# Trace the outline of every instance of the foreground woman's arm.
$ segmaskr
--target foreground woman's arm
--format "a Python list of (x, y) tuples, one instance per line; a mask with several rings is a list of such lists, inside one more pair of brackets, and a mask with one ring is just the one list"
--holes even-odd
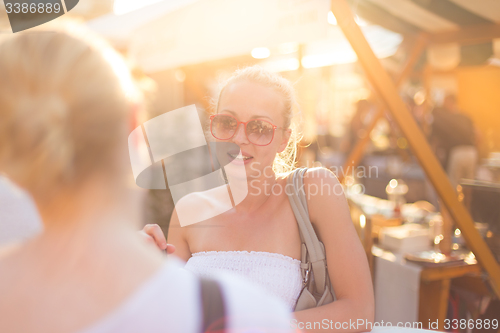
[(174, 208), (169, 225), (168, 238), (168, 244), (172, 244), (175, 248), (175, 255), (185, 261), (187, 261), (191, 256), (191, 252), (188, 243), (186, 239), (186, 232), (187, 228), (181, 227), (176, 211)]
[(167, 244), (166, 239), (162, 230), (159, 225), (155, 224), (147, 224), (139, 233), (140, 237), (144, 239), (148, 243), (156, 245), (160, 250), (165, 250), (168, 254), (175, 253), (175, 247), (171, 244)]
[(169, 225), (168, 238), (168, 243), (162, 230), (158, 224), (148, 224), (139, 232), (141, 236), (151, 243), (156, 245), (160, 250), (166, 250), (167, 253), (175, 253), (176, 256), (186, 261), (191, 257), (191, 253), (185, 237), (185, 228), (181, 228), (175, 209), (174, 208)]
[(186, 261), (191, 257), (191, 253), (185, 237), (185, 228), (181, 228), (176, 211), (174, 208), (169, 225), (168, 238), (168, 244), (162, 229), (156, 224), (148, 224), (139, 232), (141, 236), (145, 238), (148, 242), (156, 244), (159, 249), (164, 250), (168, 253), (175, 253), (175, 255), (185, 261)]
[(326, 327), (320, 327), (316, 324), (316, 329), (307, 329), (309, 322), (314, 328), (314, 323), (328, 323), (329, 327), (343, 327), (342, 331), (351, 332), (370, 331), (370, 323), (367, 327), (366, 322), (374, 322), (374, 297), (371, 277), (366, 256), (352, 222), (347, 202), (340, 184), (335, 176), (329, 170), (321, 168), (315, 168), (307, 171), (304, 177), (304, 182), (310, 218), (320, 238), (325, 245), (328, 271), (337, 298), (335, 302), (316, 308), (295, 312), (298, 327), (308, 332), (324, 332)]

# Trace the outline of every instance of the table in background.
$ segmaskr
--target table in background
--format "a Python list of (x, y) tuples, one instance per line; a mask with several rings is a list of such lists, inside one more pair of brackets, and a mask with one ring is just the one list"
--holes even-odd
[[(428, 328), (429, 322), (434, 322), (438, 320), (438, 329), (444, 332), (444, 321), (446, 318), (451, 283), (455, 280), (459, 280), (458, 285), (465, 285), (473, 282), (476, 286), (477, 290), (481, 289), (483, 294), (488, 292), (486, 287), (481, 285), (481, 268), (479, 264), (475, 263), (464, 263), (451, 266), (420, 267), (420, 274), (418, 288), (418, 321), (422, 323), (423, 328)], [(396, 254), (386, 251), (374, 246), (373, 254), (377, 259), (390, 260), (395, 266), (390, 273), (393, 279), (395, 275), (402, 277), (408, 275), (408, 271), (413, 268), (415, 274), (418, 274), (418, 265), (413, 263), (408, 262), (402, 258), (402, 254)], [(375, 276), (379, 278), (383, 278), (384, 272), (378, 271)], [(399, 269), (402, 274), (397, 274), (394, 269)], [(407, 300), (402, 300), (395, 302), (401, 304)], [(409, 280), (402, 283), (411, 283)], [(377, 270), (377, 264), (373, 269)], [(381, 298), (385, 295), (377, 295)]]

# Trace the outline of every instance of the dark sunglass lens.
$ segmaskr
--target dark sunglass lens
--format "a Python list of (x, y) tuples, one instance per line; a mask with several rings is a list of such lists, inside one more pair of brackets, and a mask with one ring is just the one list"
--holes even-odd
[(253, 143), (259, 145), (267, 145), (272, 141), (274, 129), (271, 123), (261, 120), (252, 120), (247, 125), (247, 131), (248, 139)]
[(237, 121), (233, 117), (222, 115), (216, 115), (212, 121), (212, 133), (216, 138), (221, 139), (228, 139), (233, 136), (237, 126)]

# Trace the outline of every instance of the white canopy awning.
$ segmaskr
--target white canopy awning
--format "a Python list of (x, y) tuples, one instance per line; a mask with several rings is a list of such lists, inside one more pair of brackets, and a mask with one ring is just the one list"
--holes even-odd
[[(177, 1), (164, 1), (124, 15), (108, 15), (90, 22), (89, 27), (109, 39), (118, 46), (127, 49), (129, 54), (145, 72), (154, 72), (219, 59), (248, 54), (256, 47), (276, 48), (281, 44), (291, 42), (304, 44), (302, 62), (307, 68), (356, 61), (356, 57), (349, 44), (338, 27), (328, 23), (330, 0), (179, 0)], [(367, 26), (363, 28), (378, 57), (392, 56), (402, 39), (401, 35), (376, 26)], [(271, 54), (270, 60), (276, 59), (277, 54)], [(299, 59), (291, 59), (298, 63)]]
[(145, 25), (151, 22), (183, 7), (194, 3), (199, 0), (168, 0), (166, 1), (161, 1), (152, 5), (124, 14), (120, 15), (113, 14), (113, 13), (102, 16), (87, 22), (87, 26), (91, 29), (112, 42), (116, 46), (123, 47), (127, 47), (133, 32)]

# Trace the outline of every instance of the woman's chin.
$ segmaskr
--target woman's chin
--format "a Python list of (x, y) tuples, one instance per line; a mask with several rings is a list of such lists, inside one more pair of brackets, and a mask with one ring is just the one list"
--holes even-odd
[(245, 164), (238, 161), (233, 161), (229, 163), (224, 167), (224, 168), (226, 175), (229, 179), (227, 180), (241, 181), (245, 181), (247, 180), (248, 170), (248, 163), (246, 166)]
[(261, 167), (261, 163), (256, 161), (253, 158), (246, 161), (244, 161), (248, 163), (242, 163), (242, 161), (238, 161), (234, 160), (226, 165), (224, 168), (227, 176), (232, 179), (236, 181), (242, 181), (244, 180), (249, 182), (253, 180), (262, 178), (263, 175), (269, 177), (273, 176), (272, 166)]

